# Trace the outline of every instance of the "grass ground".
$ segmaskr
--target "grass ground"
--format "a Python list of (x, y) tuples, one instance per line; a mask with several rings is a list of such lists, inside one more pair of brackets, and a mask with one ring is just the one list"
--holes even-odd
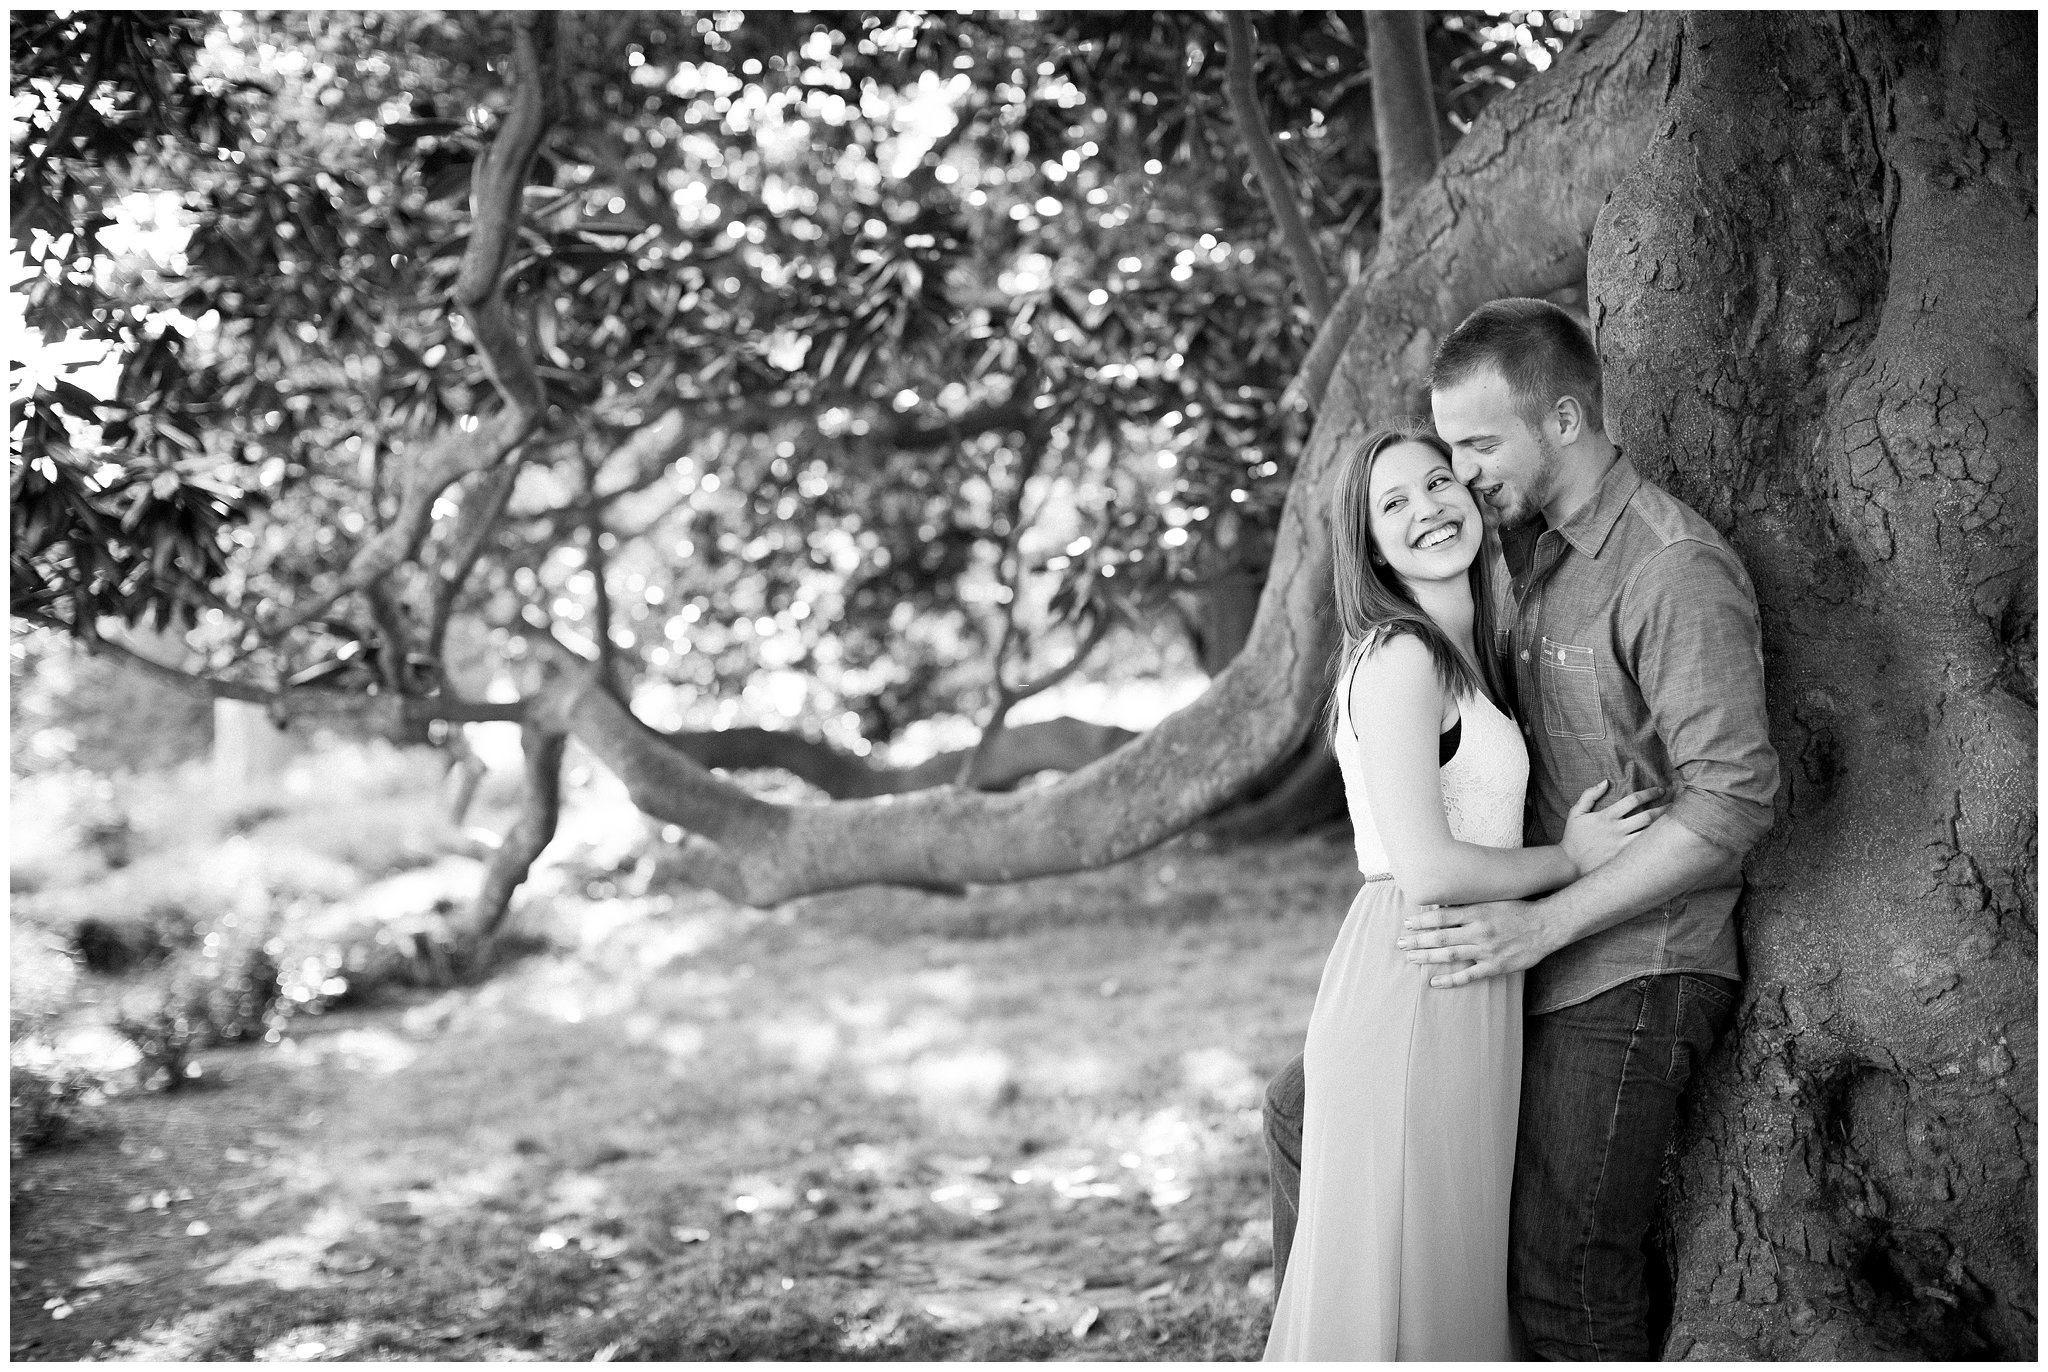
[(627, 894), (574, 880), (538, 881), (522, 921), (549, 946), (484, 983), (291, 1020), (280, 1043), (209, 1050), (197, 1088), (107, 1099), (71, 1141), (17, 1158), (12, 1171), (12, 1356), (25, 1360), (1226, 1359), (1258, 1356), (1270, 1307), (1265, 1181), (1257, 1117), (1261, 1083), (1298, 1048), (1321, 963), (1356, 880), (1346, 847), (1313, 839), (1220, 855), (1176, 844), (1114, 869), (946, 898), (868, 889), (755, 913), (688, 889)]

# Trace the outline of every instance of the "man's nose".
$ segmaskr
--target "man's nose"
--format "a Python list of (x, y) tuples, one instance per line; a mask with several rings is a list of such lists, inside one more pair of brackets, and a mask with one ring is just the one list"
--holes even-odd
[(1454, 454), (1452, 464), (1455, 477), (1462, 484), (1470, 485), (1480, 477), (1480, 467), (1469, 455)]

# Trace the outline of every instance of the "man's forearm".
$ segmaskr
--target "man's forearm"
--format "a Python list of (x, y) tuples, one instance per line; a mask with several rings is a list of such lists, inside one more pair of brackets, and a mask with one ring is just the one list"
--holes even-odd
[(1543, 942), (1552, 952), (1693, 890), (1739, 880), (1741, 857), (1706, 840), (1668, 815), (1645, 831), (1619, 855), (1571, 885), (1531, 903), (1530, 914), (1543, 925)]

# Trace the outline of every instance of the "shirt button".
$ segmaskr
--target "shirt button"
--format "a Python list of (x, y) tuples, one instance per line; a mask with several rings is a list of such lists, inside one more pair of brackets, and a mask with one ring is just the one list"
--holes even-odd
[(1530, 656), (1529, 651), (1525, 649), (1520, 652), (1520, 660), (1524, 662), (1529, 661)]

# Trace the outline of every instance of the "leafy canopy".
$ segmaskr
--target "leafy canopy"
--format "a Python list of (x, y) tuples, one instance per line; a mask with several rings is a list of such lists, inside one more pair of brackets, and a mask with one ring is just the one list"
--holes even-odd
[[(408, 468), (436, 433), (472, 427), (501, 403), (449, 295), (473, 227), (470, 174), (511, 107), (512, 18), (467, 12), (15, 13), (15, 293), (50, 349), (13, 373), (13, 610), (18, 620), (91, 638), (109, 621), (177, 627), (219, 677), (480, 696), (540, 627), (605, 641), (626, 675), (675, 683), (735, 717), (802, 714), (879, 741), (907, 720), (987, 691), (989, 653), (1015, 620), (1014, 677), (1045, 667), (1101, 620), (1149, 621), (1233, 568), (1262, 570), (1304, 420), (1278, 404), (1313, 334), (1222, 86), (1226, 35), (1202, 13), (573, 13), (556, 26), (563, 109), (535, 162), (504, 284), (546, 387), (549, 413), (472, 568), (458, 550), (481, 527), (488, 476), (444, 492), (425, 546), (378, 589), (286, 634), (265, 625), (333, 577), (394, 515)], [(1371, 252), (1379, 194), (1363, 16), (1310, 12), (1260, 18), (1259, 92), (1326, 262), (1355, 265)], [(1569, 14), (1439, 15), (1428, 33), (1448, 143), (1494, 90), (1545, 64), (1576, 23)]]

